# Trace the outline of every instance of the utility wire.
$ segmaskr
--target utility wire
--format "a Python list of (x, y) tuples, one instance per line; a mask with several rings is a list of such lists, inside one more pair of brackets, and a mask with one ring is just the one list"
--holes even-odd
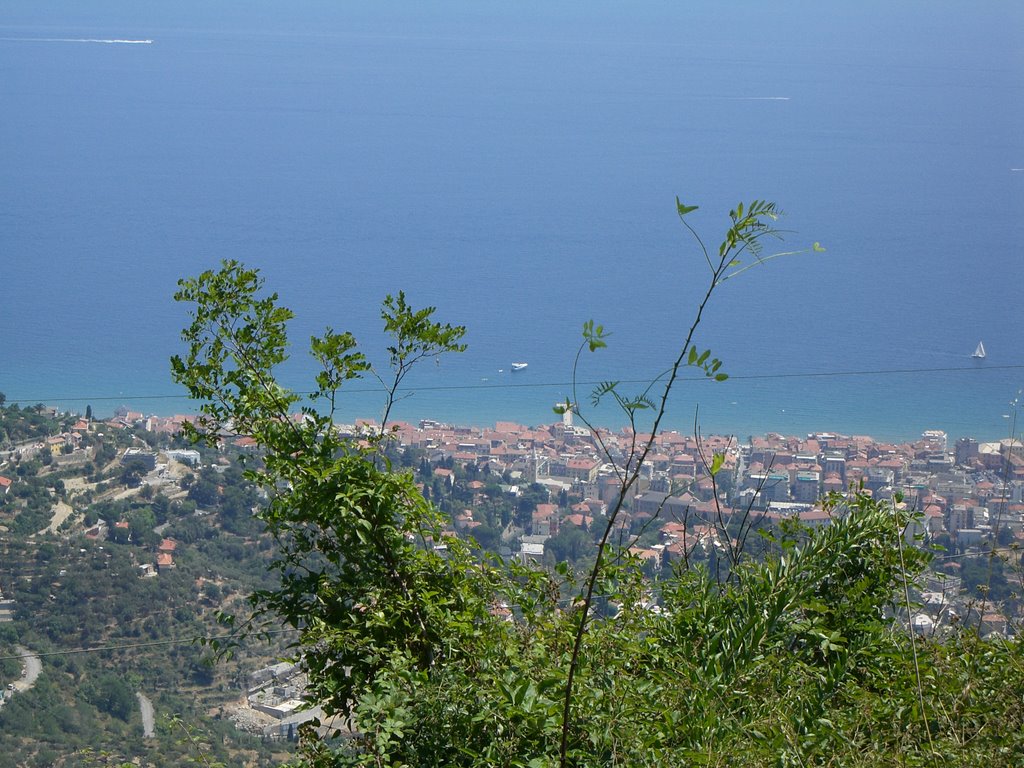
[[(197, 642), (208, 642), (235, 639), (242, 636), (235, 634), (227, 634), (225, 635), (203, 636), (196, 636), (189, 638), (176, 638), (165, 640), (102, 646), (84, 647), (51, 651), (1, 656), (0, 661), (13, 660), (22, 660), (33, 657), (49, 657), (74, 655), (152, 647), (164, 647), (174, 645), (193, 644)], [(258, 635), (276, 635), (299, 631), (293, 628), (269, 630), (252, 633)]]
[(977, 558), (988, 557), (1002, 553), (1011, 553), (1020, 552), (1019, 548), (1015, 548), (1011, 546), (1005, 547), (997, 547), (990, 549), (981, 550), (977, 552), (966, 552), (954, 554), (936, 555), (931, 558), (931, 562), (940, 561), (944, 561), (967, 558)]
[[(793, 379), (827, 378), (942, 373), (980, 373), (996, 371), (1024, 370), (1024, 364), (1004, 365), (979, 367), (959, 366), (947, 367), (891, 368), (840, 371), (800, 372), (767, 374), (729, 375), (729, 381), (759, 381)], [(420, 386), (399, 389), (400, 392), (450, 391), (559, 388), (573, 386), (571, 381), (551, 381), (549, 382), (489, 383)], [(83, 401), (100, 402), (180, 399), (188, 397), (185, 393), (176, 394), (69, 396), (56, 396), (10, 399), (5, 402), (12, 404), (32, 404), (49, 401)], [(380, 387), (356, 387), (341, 390), (340, 394), (363, 394), (380, 392)], [(618, 380), (625, 384), (650, 384), (651, 378)], [(680, 381), (702, 382), (711, 380), (703, 376), (683, 377)], [(576, 386), (595, 386), (604, 382), (595, 380), (576, 382)], [(296, 395), (305, 396), (313, 395), (314, 391), (295, 391)]]

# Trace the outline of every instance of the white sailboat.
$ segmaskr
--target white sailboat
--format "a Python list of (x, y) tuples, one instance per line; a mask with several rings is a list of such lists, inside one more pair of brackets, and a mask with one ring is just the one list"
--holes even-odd
[(986, 352), (982, 341), (979, 341), (975, 351), (972, 355), (972, 358), (979, 359), (984, 359), (986, 356)]

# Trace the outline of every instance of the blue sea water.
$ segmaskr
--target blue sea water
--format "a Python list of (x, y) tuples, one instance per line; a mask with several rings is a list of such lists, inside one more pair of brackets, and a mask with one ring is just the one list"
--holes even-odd
[[(167, 373), (187, 311), (171, 300), (176, 281), (232, 257), (257, 267), (295, 313), (296, 352), (282, 376), (301, 390), (311, 376), (301, 342), (326, 325), (354, 331), (370, 352), (381, 347), (379, 301), (397, 289), (468, 329), (469, 352), (418, 372), (398, 416), (486, 424), (501, 419), (549, 423), (552, 402), (565, 399), (582, 321), (594, 317), (612, 331), (611, 347), (585, 359), (581, 380), (636, 379), (661, 371), (684, 333), (707, 277), (699, 251), (674, 216), (675, 196), (702, 206), (692, 222), (716, 248), (730, 208), (743, 199), (768, 198), (785, 208), (786, 251), (822, 241), (827, 252), (776, 260), (722, 287), (697, 338), (724, 361), (727, 383), (687, 382), (673, 403), (669, 427), (691, 430), (697, 403), (704, 432), (840, 431), (906, 438), (931, 427), (990, 439), (1006, 435), (1008, 404), (1024, 383), (1022, 230), (1024, 226), (1024, 5), (999, 2), (813, 4), (809, 3), (526, 3), (142, 2), (41, 3), (6, 0), (0, 28), (0, 388), (12, 400), (110, 412), (118, 405), (165, 415), (191, 408)], [(342, 417), (375, 416), (380, 399), (367, 382), (344, 399)], [(989, 357), (978, 364), (969, 355), (983, 338)]]

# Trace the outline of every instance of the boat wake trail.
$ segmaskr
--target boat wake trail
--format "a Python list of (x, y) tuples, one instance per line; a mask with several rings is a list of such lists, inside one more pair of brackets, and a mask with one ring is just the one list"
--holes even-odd
[(136, 40), (124, 39), (103, 39), (69, 38), (22, 38), (2, 37), (0, 41), (9, 42), (63, 43), (87, 43), (110, 44), (145, 45), (153, 44), (153, 40), (149, 39)]

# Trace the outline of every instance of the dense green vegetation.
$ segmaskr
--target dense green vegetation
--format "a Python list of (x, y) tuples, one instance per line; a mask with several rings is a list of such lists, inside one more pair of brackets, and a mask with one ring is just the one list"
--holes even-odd
[[(233, 661), (216, 664), (213, 652), (197, 639), (224, 634), (216, 612), (241, 600), (254, 589), (274, 585), (267, 568), (271, 543), (252, 519), (252, 508), (259, 503), (255, 489), (242, 476), (231, 453), (207, 457), (222, 462), (185, 475), (179, 484), (139, 485), (142, 468), (117, 460), (125, 446), (167, 446), (168, 438), (113, 426), (83, 431), (79, 448), (59, 456), (15, 450), (0, 465), (0, 474), (13, 479), (10, 492), (0, 498), (0, 519), (9, 529), (0, 536), (0, 590), (14, 600), (15, 620), (0, 627), (0, 687), (23, 675), (16, 645), (41, 655), (42, 672), (31, 689), (12, 696), (0, 709), (0, 766), (98, 765), (135, 757), (141, 765), (174, 766), (202, 758), (228, 765), (276, 765), (286, 758), (288, 751), (239, 732), (226, 716), (224, 707), (238, 702), (246, 674), (282, 654), (288, 637), (275, 637), (273, 644), (240, 649)], [(167, 536), (177, 541), (173, 569), (147, 578), (139, 566), (154, 564), (156, 547)], [(31, 412), (40, 431), (32, 441), (64, 433), (72, 417)], [(154, 738), (144, 738), (136, 692), (143, 692), (154, 703), (157, 729)], [(58, 534), (36, 534), (48, 525), (56, 503), (66, 503), (75, 511)], [(0, 411), (0, 426), (24, 421), (24, 413), (12, 407)], [(103, 519), (109, 538), (90, 541), (82, 533)], [(188, 729), (204, 749), (198, 750), (182, 729)], [(171, 729), (169, 716), (177, 714), (181, 724)]]
[[(0, 710), (0, 755), (1, 765), (49, 765), (48, 753), (65, 755), (87, 748), (114, 750), (117, 754), (140, 756), (154, 765), (175, 765), (183, 753), (165, 727), (154, 740), (143, 740), (136, 691), (143, 691), (153, 700), (162, 720), (175, 713), (197, 727), (216, 727), (227, 740), (215, 753), (225, 759), (236, 747), (261, 747), (225, 721), (219, 725), (209, 719), (209, 711), (237, 700), (243, 673), (263, 663), (243, 653), (233, 664), (215, 665), (211, 651), (193, 639), (222, 634), (214, 613), (267, 580), (265, 551), (220, 533), (207, 521), (208, 537), (181, 551), (174, 571), (151, 578), (140, 578), (137, 562), (153, 558), (136, 544), (61, 542), (7, 546), (1, 578), (12, 586), (17, 603), (17, 621), (5, 627), (3, 650), (11, 654), (15, 641), (43, 655), (43, 673), (32, 690), (16, 696)], [(104, 648), (102, 652), (62, 653), (66, 650)], [(258, 649), (263, 659), (270, 648)], [(8, 681), (19, 675), (9, 670)]]
[[(608, 567), (601, 597), (615, 607), (589, 628), (573, 703), (568, 759), (578, 765), (969, 765), (982, 758), (1007, 766), (1024, 753), (1020, 696), (1024, 688), (1024, 660), (1019, 643), (980, 641), (972, 630), (941, 640), (915, 640), (891, 619), (905, 575), (913, 575), (924, 560), (907, 552), (906, 570), (899, 560), (899, 517), (863, 497), (850, 506), (845, 518), (816, 533), (798, 532), (779, 542), (765, 562), (744, 564), (726, 584), (717, 584), (704, 567), (678, 571), (662, 587), (659, 613), (646, 609), (650, 588), (634, 561)], [(565, 655), (572, 642), (575, 614), (561, 598), (565, 588), (546, 575), (528, 574), (508, 598), (518, 621), (467, 628), (456, 642), (464, 653), (448, 657), (444, 664), (419, 670), (407, 654), (393, 653), (355, 709), (363, 733), (362, 753), (315, 743), (310, 748), (312, 765), (361, 764), (386, 757), (385, 764), (546, 765), (556, 762), (560, 728), (559, 692), (565, 685)]]

